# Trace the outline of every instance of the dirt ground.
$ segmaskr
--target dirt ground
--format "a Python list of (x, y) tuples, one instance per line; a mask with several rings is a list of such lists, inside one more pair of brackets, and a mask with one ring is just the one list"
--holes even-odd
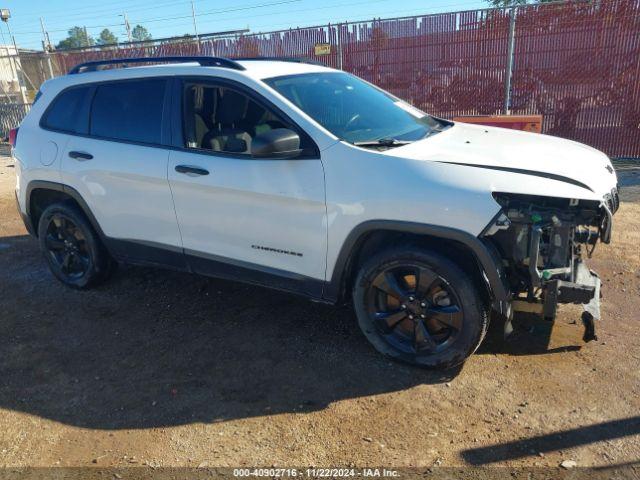
[(616, 218), (612, 245), (599, 245), (590, 264), (603, 278), (603, 319), (598, 325), (598, 341), (583, 345), (578, 308), (563, 308), (555, 325), (531, 324), (523, 318), (514, 338), (505, 343), (491, 337), (461, 369), (443, 374), (392, 363), (378, 355), (363, 338), (349, 309), (319, 305), (297, 297), (241, 284), (146, 268), (123, 266), (111, 282), (87, 293), (70, 290), (53, 280), (40, 256), (36, 241), (27, 236), (16, 210), (13, 191), (15, 180), (11, 159), (0, 156), (0, 466), (350, 466), (430, 467), (471, 465), (558, 466), (563, 460), (574, 460), (578, 466), (608, 466), (638, 463), (640, 452), (640, 169), (628, 165), (620, 168), (624, 200)]

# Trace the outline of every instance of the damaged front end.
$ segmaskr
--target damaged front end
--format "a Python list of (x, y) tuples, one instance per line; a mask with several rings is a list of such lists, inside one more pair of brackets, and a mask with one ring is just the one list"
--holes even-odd
[(599, 241), (609, 243), (611, 237), (612, 217), (618, 207), (618, 194), (615, 188), (603, 201), (583, 200), (503, 193), (494, 193), (494, 197), (503, 209), (482, 234), (483, 239), (491, 243), (501, 256), (505, 273), (513, 299), (505, 310), (507, 318), (505, 333), (510, 333), (512, 311), (524, 311), (539, 314), (547, 320), (553, 321), (556, 316), (557, 304), (582, 304), (584, 308), (582, 319), (585, 326), (584, 341), (596, 340), (594, 321), (600, 317), (600, 278), (586, 267), (583, 260), (585, 255), (590, 257)]

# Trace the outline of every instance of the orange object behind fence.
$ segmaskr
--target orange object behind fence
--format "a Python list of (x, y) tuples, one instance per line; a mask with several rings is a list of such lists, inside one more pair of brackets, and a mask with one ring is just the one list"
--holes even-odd
[(542, 133), (542, 129), (543, 115), (492, 115), (490, 116), (464, 116), (454, 117), (453, 121), (491, 126), (538, 133)]

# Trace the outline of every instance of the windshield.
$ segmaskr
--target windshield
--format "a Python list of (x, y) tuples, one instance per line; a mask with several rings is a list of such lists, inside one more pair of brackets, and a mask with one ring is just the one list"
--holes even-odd
[(329, 131), (342, 140), (357, 144), (382, 142), (390, 146), (394, 143), (401, 144), (423, 138), (438, 130), (441, 125), (436, 119), (400, 100), (349, 74), (341, 72), (330, 72), (295, 75), (266, 79), (265, 82), (293, 103)]

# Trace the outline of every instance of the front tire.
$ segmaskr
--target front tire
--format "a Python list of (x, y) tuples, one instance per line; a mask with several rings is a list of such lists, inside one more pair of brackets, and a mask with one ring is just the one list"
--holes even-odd
[(77, 289), (88, 289), (106, 280), (115, 269), (115, 262), (109, 255), (93, 228), (79, 208), (70, 202), (63, 202), (50, 205), (45, 209), (40, 218), (38, 225), (38, 233), (40, 248), (51, 271), (56, 278), (69, 287)]
[(408, 245), (387, 250), (376, 255), (364, 264), (359, 271), (353, 290), (353, 302), (360, 327), (366, 337), (379, 352), (396, 360), (427, 368), (444, 369), (463, 363), (479, 346), (488, 329), (488, 309), (479, 290), (469, 276), (453, 262), (444, 256), (418, 247)]

